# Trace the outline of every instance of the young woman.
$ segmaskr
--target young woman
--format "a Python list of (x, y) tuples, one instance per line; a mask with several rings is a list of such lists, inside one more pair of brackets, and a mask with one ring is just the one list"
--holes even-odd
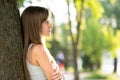
[(21, 16), (21, 21), (23, 30), (24, 44), (24, 50), (23, 59), (25, 74), (26, 80), (63, 80), (63, 77), (56, 62), (46, 47), (44, 39), (44, 37), (50, 36), (51, 34), (52, 26), (48, 19), (49, 17), (49, 13), (48, 9), (47, 9), (43, 7), (33, 6), (28, 6), (23, 12)]

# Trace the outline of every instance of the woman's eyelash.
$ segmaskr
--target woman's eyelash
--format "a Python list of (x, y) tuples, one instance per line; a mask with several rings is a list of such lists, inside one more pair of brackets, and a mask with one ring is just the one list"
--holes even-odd
[(49, 23), (49, 21), (44, 21), (47, 23)]

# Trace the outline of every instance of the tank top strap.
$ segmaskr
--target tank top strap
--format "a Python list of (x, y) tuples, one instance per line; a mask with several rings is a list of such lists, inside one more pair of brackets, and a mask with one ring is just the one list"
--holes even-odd
[(29, 52), (33, 45), (36, 45), (34, 43), (30, 43), (28, 47), (27, 56), (29, 55)]

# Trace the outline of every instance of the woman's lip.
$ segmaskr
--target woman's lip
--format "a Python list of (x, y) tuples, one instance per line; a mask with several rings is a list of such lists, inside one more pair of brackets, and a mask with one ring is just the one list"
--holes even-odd
[(48, 32), (51, 32), (51, 30), (48, 30)]
[(47, 30), (50, 32), (53, 30), (51, 29)]

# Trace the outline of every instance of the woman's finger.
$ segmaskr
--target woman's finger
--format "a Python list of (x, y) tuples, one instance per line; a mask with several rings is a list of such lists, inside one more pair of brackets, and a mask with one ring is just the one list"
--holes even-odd
[(52, 75), (52, 80), (55, 80), (60, 79), (61, 80), (62, 76), (62, 75), (59, 71), (55, 71)]
[(52, 80), (56, 80), (61, 78), (61, 76), (60, 75), (56, 75), (52, 77)]
[(56, 70), (52, 75), (53, 76), (58, 74), (60, 73)]

